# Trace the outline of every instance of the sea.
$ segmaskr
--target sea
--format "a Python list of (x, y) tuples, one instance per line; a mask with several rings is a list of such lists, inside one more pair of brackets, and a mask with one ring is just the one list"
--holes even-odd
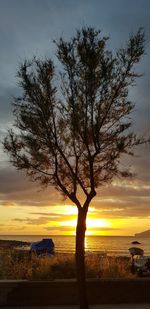
[[(138, 238), (138, 239), (133, 236), (86, 236), (85, 243), (85, 250), (87, 254), (96, 253), (105, 253), (109, 256), (130, 256), (129, 252), (129, 248), (134, 247), (138, 247), (143, 249), (146, 256), (150, 256), (150, 238), (141, 238), (143, 237)], [(44, 238), (52, 238), (54, 242), (55, 246), (55, 252), (62, 253), (74, 253), (75, 251), (75, 236), (65, 236), (41, 235), (6, 235), (0, 235), (0, 239), (9, 240), (16, 240), (29, 242), (31, 243), (39, 241), (43, 239)], [(132, 244), (133, 241), (137, 241), (141, 244)]]

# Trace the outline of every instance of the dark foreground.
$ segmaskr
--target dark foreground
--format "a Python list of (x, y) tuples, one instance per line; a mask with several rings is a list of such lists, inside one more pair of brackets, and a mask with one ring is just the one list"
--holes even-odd
[[(92, 305), (91, 304), (90, 309), (149, 309), (150, 307), (150, 302), (148, 305), (148, 303), (146, 304), (123, 304), (105, 305)], [(78, 306), (43, 306), (37, 307), (37, 306), (35, 307), (19, 307), (22, 309), (78, 309)], [(7, 307), (8, 308), (7, 309), (11, 308), (16, 309), (18, 309), (18, 307)], [(5, 307), (0, 307), (3, 309), (7, 308)]]
[[(65, 280), (43, 281), (0, 281), (0, 307), (5, 306), (9, 307), (14, 306), (21, 308), (25, 306), (31, 307), (32, 306), (37, 308), (41, 306), (41, 308), (48, 306), (65, 306), (66, 309), (68, 305), (69, 306), (74, 306), (78, 304), (77, 286), (77, 282), (74, 280)], [(91, 305), (108, 304), (137, 304), (150, 303), (150, 292), (149, 294), (150, 278), (143, 278), (141, 279), (93, 279), (87, 281), (88, 300)]]

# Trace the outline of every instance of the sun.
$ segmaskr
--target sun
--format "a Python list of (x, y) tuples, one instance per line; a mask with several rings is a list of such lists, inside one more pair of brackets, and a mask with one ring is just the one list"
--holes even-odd
[[(106, 219), (91, 218), (87, 218), (86, 222), (87, 232), (88, 234), (92, 234), (96, 232), (96, 230), (100, 230), (102, 228), (107, 228), (111, 226), (111, 222), (110, 222)], [(74, 220), (69, 220), (61, 223), (62, 225), (70, 227), (74, 227), (75, 229), (77, 222), (74, 218)]]
[(100, 219), (94, 218), (96, 219), (92, 218), (87, 218), (86, 224), (87, 228), (88, 229), (99, 228), (103, 228), (107, 227), (106, 228), (111, 226), (111, 224), (108, 220), (104, 219)]

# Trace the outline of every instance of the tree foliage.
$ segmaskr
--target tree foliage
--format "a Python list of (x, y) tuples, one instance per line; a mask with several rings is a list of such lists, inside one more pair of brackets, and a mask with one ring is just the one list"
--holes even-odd
[(106, 45), (108, 38), (101, 36), (101, 32), (89, 27), (80, 29), (70, 41), (66, 41), (62, 38), (56, 42), (56, 55), (60, 62), (60, 72), (58, 73), (51, 59), (38, 59), (34, 57), (31, 62), (26, 60), (21, 65), (18, 72), (19, 81), (22, 91), (22, 95), (14, 100), (15, 130), (9, 131), (4, 143), (5, 150), (10, 153), (12, 162), (18, 169), (25, 170), (29, 176), (45, 185), (53, 185), (74, 202), (77, 206), (81, 207), (78, 192), (82, 190), (86, 198), (95, 196), (97, 187), (111, 180), (116, 175), (129, 176), (128, 171), (120, 170), (119, 162), (123, 154), (132, 154), (133, 146), (143, 142), (130, 130), (131, 124), (130, 115), (134, 107), (133, 103), (128, 100), (129, 87), (133, 85), (136, 78), (140, 76), (134, 69), (134, 65), (139, 62), (144, 52), (144, 34), (141, 28), (135, 35), (131, 35), (125, 47), (118, 50), (115, 54), (108, 50)]
[[(61, 38), (56, 42), (56, 55), (60, 63), (59, 74), (51, 59), (40, 59), (34, 58), (30, 61), (25, 60), (19, 69), (18, 74), (19, 81), (22, 91), (22, 95), (14, 100), (15, 129), (9, 131), (4, 143), (5, 150), (9, 152), (13, 164), (19, 169), (24, 170), (34, 181), (38, 180), (42, 185), (53, 185), (72, 201), (78, 208), (78, 215), (76, 231), (76, 265), (80, 305), (80, 309), (89, 309), (86, 294), (84, 252), (84, 245), (86, 226), (86, 218), (90, 202), (95, 195), (97, 187), (111, 181), (115, 175), (126, 177), (130, 175), (129, 170), (121, 170), (120, 160), (124, 154), (133, 155), (133, 147), (146, 141), (142, 138), (138, 138), (132, 131), (130, 115), (134, 108), (134, 104), (128, 98), (129, 89), (140, 75), (135, 71), (134, 66), (140, 61), (143, 54), (145, 41), (143, 30), (139, 29), (135, 35), (131, 35), (125, 47), (113, 53), (107, 49), (107, 38), (101, 36), (101, 32), (89, 27), (77, 31), (75, 36), (68, 41)], [(85, 199), (81, 200), (81, 192)]]

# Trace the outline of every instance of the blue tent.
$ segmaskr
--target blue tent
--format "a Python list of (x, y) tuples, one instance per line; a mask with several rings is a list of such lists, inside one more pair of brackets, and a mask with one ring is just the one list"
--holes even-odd
[(31, 252), (36, 252), (37, 254), (41, 254), (45, 253), (50, 254), (54, 254), (54, 245), (53, 240), (49, 238), (49, 239), (47, 238), (42, 240), (41, 241), (32, 243), (31, 248)]

